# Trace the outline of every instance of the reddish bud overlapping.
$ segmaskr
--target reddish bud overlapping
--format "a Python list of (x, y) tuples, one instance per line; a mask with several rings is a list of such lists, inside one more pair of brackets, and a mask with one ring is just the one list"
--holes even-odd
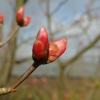
[(48, 35), (46, 30), (44, 27), (40, 29), (38, 33), (35, 41), (33, 45), (32, 52), (33, 53), (32, 56), (34, 61), (39, 62), (42, 64), (44, 64), (49, 63), (54, 61), (65, 52), (66, 48), (67, 41), (68, 40), (64, 39), (55, 40), (50, 43), (49, 43), (48, 39)]

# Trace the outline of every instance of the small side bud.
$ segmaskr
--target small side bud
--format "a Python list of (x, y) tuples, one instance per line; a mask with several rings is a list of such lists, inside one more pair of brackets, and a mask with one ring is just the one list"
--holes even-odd
[(27, 26), (30, 22), (31, 21), (31, 17), (30, 16), (26, 16), (28, 17), (25, 17), (23, 22), (23, 26)]
[(65, 52), (66, 48), (67, 40), (65, 39), (58, 39), (60, 40), (56, 40), (50, 43), (49, 46), (49, 54), (47, 63), (53, 62), (54, 61)]

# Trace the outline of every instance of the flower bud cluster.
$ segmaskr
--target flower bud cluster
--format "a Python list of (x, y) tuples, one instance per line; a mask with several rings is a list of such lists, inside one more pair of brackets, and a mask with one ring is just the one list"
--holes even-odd
[(33, 60), (37, 62), (39, 62), (43, 64), (49, 63), (54, 61), (65, 52), (66, 48), (67, 41), (68, 40), (64, 39), (55, 40), (49, 43), (48, 39), (48, 35), (46, 30), (44, 27), (40, 29), (38, 33), (35, 41), (33, 45), (32, 52), (33, 53), (32, 56)]

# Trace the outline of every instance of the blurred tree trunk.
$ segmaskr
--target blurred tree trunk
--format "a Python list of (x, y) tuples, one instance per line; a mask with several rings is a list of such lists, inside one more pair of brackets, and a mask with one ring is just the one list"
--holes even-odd
[[(7, 47), (6, 53), (1, 66), (0, 75), (0, 87), (1, 87), (8, 83), (9, 78), (11, 73), (12, 67), (14, 63), (15, 58), (14, 60), (14, 58), (16, 49), (16, 43), (17, 35), (16, 35), (9, 41), (8, 45), (8, 49)], [(16, 0), (15, 12), (16, 12), (18, 8), (22, 5), (23, 5), (24, 1), (25, 0)], [(11, 35), (11, 32), (14, 28), (15, 30), (16, 24), (15, 18), (14, 18), (11, 29), (10, 33)], [(0, 96), (0, 100), (8, 100), (8, 97), (6, 96), (2, 96), (2, 99)]]
[(52, 41), (53, 41), (54, 36), (53, 35), (51, 27), (51, 20), (50, 7), (50, 0), (47, 0), (46, 3), (46, 13), (47, 21), (47, 25), (48, 33), (50, 33), (50, 35), (49, 40)]
[(0, 43), (2, 40), (2, 28), (0, 24)]
[(96, 95), (98, 91), (99, 89), (100, 91), (100, 78), (99, 80), (100, 76), (99, 78), (100, 65), (100, 57), (99, 55), (99, 60), (95, 73), (94, 81), (95, 79), (94, 84), (94, 86), (90, 91), (86, 98), (86, 100), (95, 100), (95, 99), (97, 95)]
[(59, 71), (59, 76), (58, 83), (59, 81), (58, 86), (58, 100), (63, 100), (62, 96), (63, 97), (64, 88), (65, 84), (65, 77), (64, 72), (65, 68), (63, 67), (62, 66), (60, 62)]

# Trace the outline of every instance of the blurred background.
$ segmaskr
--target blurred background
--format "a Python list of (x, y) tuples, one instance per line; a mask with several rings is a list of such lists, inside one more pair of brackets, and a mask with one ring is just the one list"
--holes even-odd
[(44, 26), (47, 30), (49, 37), (50, 42), (55, 39), (65, 38), (68, 40), (67, 49), (66, 51), (59, 59), (52, 63), (45, 65), (43, 65), (36, 69), (29, 78), (24, 81), (18, 88), (17, 92), (9, 94), (2, 96), (0, 96), (0, 100), (57, 100), (100, 100), (100, 79), (99, 81), (100, 75), (100, 0), (0, 0), (0, 11), (4, 16), (4, 21), (2, 26), (0, 26), (0, 42), (6, 40), (7, 38), (17, 26), (15, 18), (15, 14), (18, 8), (23, 5), (24, 7), (24, 16), (31, 16), (32, 20), (28, 26), (19, 28), (18, 32), (16, 34), (7, 44), (0, 48), (0, 87), (4, 86), (8, 86), (24, 73), (31, 65), (33, 63), (32, 56), (32, 46), (34, 42), (36, 35), (40, 28)]

